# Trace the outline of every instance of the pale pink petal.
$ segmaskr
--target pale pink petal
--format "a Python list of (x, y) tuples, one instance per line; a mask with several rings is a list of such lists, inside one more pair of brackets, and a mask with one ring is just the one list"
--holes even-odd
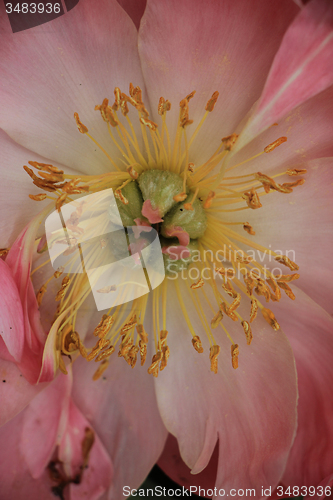
[(15, 358), (15, 361), (19, 362), (22, 356), (24, 344), (24, 325), (22, 305), (17, 287), (9, 267), (4, 261), (0, 259), (0, 335), (4, 341), (10, 354)]
[[(1, 42), (0, 55), (0, 97), (1, 111), (0, 126), (16, 141), (29, 149), (75, 169), (89, 173), (107, 172), (113, 166), (104, 154), (87, 137), (78, 132), (73, 115), (77, 111), (81, 118), (97, 141), (105, 147), (116, 161), (121, 155), (109, 137), (106, 124), (94, 107), (107, 97), (113, 102), (113, 89), (117, 86), (127, 93), (130, 81), (144, 89), (137, 49), (137, 31), (130, 18), (115, 0), (101, 0), (98, 4), (93, 0), (83, 0), (69, 12), (53, 21), (28, 30), (13, 34), (7, 26), (8, 21), (2, 3), (0, 21)], [(132, 112), (139, 129), (137, 113)]]
[(333, 4), (331, 0), (312, 0), (299, 14), (285, 34), (280, 48), (275, 58), (264, 89), (256, 110), (243, 131), (236, 147), (241, 147), (274, 123), (278, 121), (295, 107), (333, 84)]
[[(209, 346), (197, 312), (189, 296), (189, 282), (180, 280), (180, 292), (185, 302), (186, 311), (203, 343), (204, 353), (200, 354), (195, 351), (191, 342), (191, 336), (180, 308), (177, 296), (170, 287), (168, 291), (168, 302), (172, 315), (167, 315), (168, 344), (171, 350), (167, 368), (161, 372), (155, 382), (158, 405), (165, 426), (178, 440), (181, 456), (193, 473), (201, 472), (208, 464), (219, 438), (219, 462), (216, 486), (226, 488), (256, 488), (276, 485), (282, 475), (294, 437), (296, 425), (296, 403), (297, 399), (296, 376), (293, 355), (287, 339), (282, 331), (274, 332), (262, 317), (258, 317), (252, 328), (254, 337), (251, 346), (247, 346), (242, 326), (230, 320), (224, 324), (240, 348), (239, 367), (236, 371), (231, 366), (230, 342), (221, 328), (213, 333), (221, 349), (219, 360), (219, 371), (217, 375), (210, 371)], [(208, 318), (213, 315), (201, 295), (201, 302)]]
[(122, 496), (122, 489), (124, 485), (136, 488), (141, 484), (161, 454), (167, 436), (167, 432), (162, 423), (157, 407), (153, 381), (147, 373), (147, 366), (141, 367), (138, 362), (133, 370), (123, 359), (112, 354), (110, 366), (101, 378), (94, 382), (92, 377), (98, 365), (93, 362), (89, 363), (81, 358), (74, 363), (73, 371), (74, 375), (73, 398), (75, 403), (92, 425), (111, 457), (114, 468), (114, 474), (110, 499), (117, 500)]
[[(88, 467), (84, 469), (80, 483), (70, 485), (70, 500), (78, 500), (85, 498), (92, 500), (97, 500), (104, 492), (108, 490), (112, 480), (113, 472), (112, 464), (108, 455), (99, 437), (94, 432), (94, 441), (89, 456)], [(77, 408), (71, 400), (70, 402), (67, 427), (64, 433), (59, 447), (58, 458), (62, 463), (67, 476), (73, 478), (80, 474), (83, 465), (82, 446), (85, 436), (85, 430), (89, 429), (93, 430), (84, 416)]]
[(1, 403), (0, 410), (0, 427), (8, 421), (12, 419), (17, 414), (22, 411), (37, 394), (45, 388), (45, 384), (31, 385), (20, 372), (19, 370), (13, 362), (7, 361), (0, 359), (0, 399)]
[(57, 444), (59, 445), (67, 424), (69, 402), (71, 387), (71, 375), (59, 374), (57, 378), (50, 384), (41, 393), (36, 396), (25, 411), (22, 432), (20, 449), (32, 477), (36, 479), (42, 476), (46, 467), (51, 459)]
[(151, 224), (160, 223), (158, 222), (163, 222), (163, 220), (160, 216), (160, 212), (159, 208), (154, 209), (151, 204), (151, 200), (149, 199), (143, 203), (142, 211), (141, 211), (143, 216), (147, 218)]
[[(23, 169), (23, 165), (28, 165), (28, 161), (32, 160), (44, 163), (52, 163), (51, 161), (21, 146), (11, 139), (5, 132), (0, 129), (1, 171), (0, 196), (1, 204), (0, 233), (0, 248), (4, 248), (11, 245), (18, 234), (38, 212), (47, 205), (49, 200), (38, 202), (34, 201), (29, 198), (29, 194), (40, 194), (42, 191), (32, 184), (32, 180)], [(56, 164), (58, 168), (63, 169), (62, 165)]]
[(135, 25), (138, 30), (139, 28), (141, 19), (143, 15), (146, 5), (146, 0), (117, 0), (118, 2), (131, 18)]
[(139, 35), (139, 51), (154, 121), (161, 123), (157, 111), (158, 100), (162, 96), (170, 101), (172, 106), (167, 115), (167, 122), (173, 138), (179, 114), (179, 101), (196, 89), (196, 94), (190, 102), (190, 118), (195, 122), (186, 129), (189, 139), (205, 112), (205, 107), (213, 92), (219, 91), (220, 95), (214, 110), (207, 119), (190, 151), (197, 161), (206, 160), (217, 147), (214, 141), (232, 133), (237, 125), (244, 117), (255, 101), (259, 98), (272, 61), (287, 28), (299, 9), (291, 1), (268, 2), (264, 0), (248, 0), (244, 2), (229, 0), (218, 2), (211, 0), (205, 2), (189, 0), (182, 1), (172, 0), (165, 2), (153, 0), (147, 2), (147, 7), (141, 23)]
[(305, 293), (293, 286), (293, 290), (296, 296), (296, 301), (286, 300), (282, 301), (274, 307), (274, 311), (291, 344), (295, 357), (298, 376), (299, 399), (298, 408), (298, 426), (296, 438), (290, 453), (286, 469), (282, 481), (284, 485), (317, 486), (326, 476), (331, 475), (333, 468), (333, 457), (332, 453), (333, 441), (333, 401), (331, 395), (333, 372), (332, 358), (333, 354), (333, 320), (330, 315), (308, 297)]
[[(308, 500), (311, 498), (318, 499), (316, 500), (321, 500), (325, 498), (328, 498), (332, 496), (333, 480), (333, 474), (330, 474), (329, 476), (325, 478), (315, 490), (319, 494), (302, 497)], [(310, 492), (313, 493), (313, 490)]]
[[(0, 429), (0, 440), (1, 444), (0, 451), (0, 498), (6, 500), (55, 500), (55, 497), (51, 490), (54, 485), (50, 480), (49, 475), (46, 470), (38, 480), (33, 479), (21, 453), (20, 447), (21, 433), (24, 417), (24, 411), (19, 414)], [(33, 444), (33, 449), (35, 449), (35, 444)]]
[(177, 237), (179, 240), (180, 245), (182, 245), (186, 246), (189, 244), (190, 240), (189, 234), (185, 231), (184, 231), (182, 227), (176, 226), (171, 226), (165, 230), (165, 235), (169, 237)]
[[(188, 489), (192, 486), (193, 487), (208, 489), (214, 488), (217, 474), (218, 456), (218, 443), (216, 446), (209, 463), (205, 469), (200, 473), (193, 475), (190, 470), (181, 458), (177, 441), (170, 433), (169, 435), (164, 450), (158, 462), (158, 466), (162, 469), (169, 478)], [(200, 494), (199, 490), (193, 493)], [(200, 496), (204, 496), (202, 493)]]

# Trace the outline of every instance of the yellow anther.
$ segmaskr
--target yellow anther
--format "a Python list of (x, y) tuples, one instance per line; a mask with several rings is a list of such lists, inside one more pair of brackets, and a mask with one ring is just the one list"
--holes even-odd
[(88, 133), (88, 129), (80, 120), (78, 113), (75, 112), (74, 115), (74, 119), (75, 117), (76, 124), (80, 133), (84, 134)]
[(191, 290), (192, 289), (196, 289), (200, 288), (204, 285), (204, 281), (201, 277), (197, 282), (190, 285)]
[(211, 321), (211, 325), (212, 329), (218, 328), (217, 327), (223, 318), (223, 314), (221, 310), (220, 309)]
[(287, 141), (287, 137), (280, 137), (280, 138), (271, 143), (267, 146), (264, 148), (264, 152), (268, 153), (272, 151), (277, 147), (281, 145), (283, 143)]
[(106, 359), (102, 361), (100, 365), (96, 371), (93, 376), (93, 381), (94, 381), (98, 380), (107, 368), (109, 364), (109, 360), (106, 360)]
[(59, 359), (58, 357), (59, 364), (59, 368), (62, 373), (66, 375), (68, 374), (67, 370), (62, 357), (59, 352)]
[(230, 318), (234, 321), (238, 321), (238, 318), (236, 314), (231, 310), (230, 309), (224, 301), (223, 300), (220, 304), (220, 307), (223, 312)]
[(152, 121), (146, 118), (142, 117), (140, 117), (140, 121), (143, 125), (147, 126), (150, 130), (155, 131), (157, 129), (158, 125)]
[(55, 279), (56, 277), (56, 280), (59, 276), (60, 277), (64, 270), (64, 267), (60, 266), (62, 267), (60, 267), (55, 271), (53, 275)]
[(286, 183), (281, 184), (280, 187), (286, 191), (283, 191), (289, 193), (293, 191), (293, 188), (304, 184), (305, 183), (305, 179), (304, 178), (302, 179), (298, 179), (297, 181)]
[(235, 299), (236, 298), (238, 294), (237, 293), (232, 286), (232, 285), (228, 279), (227, 280), (225, 284), (222, 284), (222, 287), (226, 293), (230, 296)]
[(213, 111), (215, 105), (217, 101), (219, 94), (218, 90), (217, 92), (216, 90), (212, 95), (212, 96), (209, 100), (206, 105), (205, 110), (210, 112)]
[(163, 346), (162, 349), (162, 357), (160, 365), (160, 369), (161, 371), (167, 366), (167, 362), (170, 355), (170, 350), (168, 346)]
[(278, 184), (271, 178), (266, 175), (261, 173), (262, 172), (259, 172), (255, 174), (255, 178), (261, 182), (264, 188), (266, 193), (269, 193), (271, 189), (274, 190), (279, 191), (277, 192), (288, 194), (292, 192), (294, 190), (291, 188), (301, 185), (305, 182), (305, 179), (300, 179), (294, 182), (290, 183)]
[(243, 193), (243, 200), (244, 198), (249, 208), (253, 209), (257, 209), (263, 206), (262, 205), (260, 202), (259, 196), (255, 189), (253, 187), (251, 190)]
[(288, 258), (287, 256), (279, 255), (275, 257), (275, 260), (283, 264), (288, 267), (291, 271), (294, 271), (299, 270), (299, 266)]
[(210, 191), (203, 205), (203, 208), (207, 209), (210, 208), (211, 205), (214, 198), (215, 198), (216, 194), (214, 191)]
[(265, 319), (275, 331), (279, 330), (280, 328), (280, 326), (275, 317), (275, 316), (271, 310), (267, 308), (262, 308), (261, 311)]
[(36, 201), (41, 201), (45, 200), (45, 199), (47, 195), (44, 193), (40, 193), (42, 194), (35, 195), (29, 194), (29, 198)]
[(256, 299), (254, 298), (252, 300), (251, 298), (251, 303), (250, 320), (250, 324), (256, 318), (258, 309), (258, 304)]
[(80, 353), (82, 357), (87, 358), (87, 351), (80, 338), (77, 332), (72, 332), (71, 335), (71, 337), (74, 343), (79, 349)]
[(69, 277), (67, 276), (63, 278), (61, 287), (56, 296), (55, 299), (57, 301), (61, 300), (65, 294), (67, 289), (69, 286), (71, 281)]
[(125, 334), (123, 337), (123, 340), (118, 353), (118, 357), (122, 357), (126, 358), (127, 355), (133, 344), (133, 339), (131, 338), (125, 338)]
[(192, 343), (195, 350), (199, 353), (203, 353), (204, 350), (202, 346), (201, 340), (199, 336), (194, 336), (192, 339)]
[(147, 347), (146, 343), (144, 343), (141, 339), (139, 342), (140, 355), (141, 359), (141, 366), (143, 366), (145, 362), (147, 353)]
[(124, 205), (127, 205), (129, 202), (127, 198), (122, 194), (120, 189), (116, 189), (114, 193), (115, 197), (116, 198), (121, 201)]
[(128, 168), (126, 169), (129, 174), (133, 180), (136, 180), (137, 179), (139, 175), (137, 171), (132, 167), (134, 166), (128, 166), (130, 167), (126, 167)]
[(137, 332), (141, 340), (144, 344), (147, 344), (148, 342), (148, 336), (144, 329), (143, 325), (141, 324), (137, 324), (136, 327)]
[(160, 335), (160, 349), (166, 345), (167, 335), (168, 337), (168, 331), (166, 330), (161, 330)]
[(247, 222), (245, 222), (243, 226), (243, 228), (247, 233), (251, 235), (255, 235), (256, 234), (251, 225)]
[(112, 109), (117, 112), (121, 104), (121, 92), (119, 88), (117, 87), (114, 89), (115, 101), (112, 107)]
[(243, 255), (244, 254), (240, 255), (238, 252), (236, 255), (236, 261), (245, 264), (247, 264), (253, 261), (254, 259), (252, 257)]
[(249, 322), (248, 322), (244, 320), (241, 324), (242, 324), (244, 331), (244, 332), (246, 336), (247, 344), (250, 345), (252, 341), (253, 337), (251, 328)]
[(95, 347), (92, 350), (86, 357), (87, 361), (90, 361), (95, 358), (98, 353), (110, 344), (110, 340), (104, 338), (100, 338), (97, 343)]
[(0, 257), (4, 257), (8, 255), (6, 254), (8, 254), (10, 249), (8, 248), (1, 248), (0, 251)]
[(232, 366), (235, 370), (236, 369), (238, 368), (238, 364), (239, 348), (238, 344), (233, 344), (231, 347)]
[(159, 351), (153, 356), (151, 366), (147, 369), (148, 373), (153, 375), (155, 377), (159, 376), (158, 375), (159, 367), (158, 365), (162, 358), (162, 353), (163, 352)]
[(132, 328), (137, 324), (137, 319), (135, 313), (130, 320), (129, 321), (129, 322), (124, 325), (121, 330), (122, 333), (125, 332), (129, 331)]
[(289, 282), (293, 281), (297, 279), (299, 279), (300, 275), (296, 273), (295, 274), (289, 275), (282, 275), (275, 278), (280, 282)]
[(98, 354), (98, 355), (95, 359), (96, 362), (98, 362), (103, 360), (107, 358), (115, 351), (115, 347), (113, 346), (111, 346), (109, 347)]
[(210, 347), (210, 356), (209, 354), (211, 365), (211, 371), (213, 371), (216, 375), (218, 372), (218, 359), (217, 359), (220, 353), (221, 348), (217, 345), (214, 345)]
[(248, 274), (244, 275), (243, 278), (245, 283), (247, 287), (248, 294), (251, 295), (252, 295), (253, 290), (256, 285), (256, 281), (254, 279), (249, 272)]
[(54, 166), (51, 164), (47, 164), (35, 161), (29, 161), (28, 163), (35, 168), (36, 168), (39, 170), (44, 170), (50, 173), (55, 174), (64, 174), (64, 171), (59, 169), (59, 168)]
[(102, 105), (97, 105), (95, 106), (95, 110), (99, 110), (104, 121), (108, 123), (113, 127), (115, 127), (119, 124), (114, 115), (112, 108), (108, 105), (109, 101), (105, 98), (103, 101)]
[(267, 303), (268, 302), (271, 296), (269, 288), (263, 279), (258, 277), (257, 279), (256, 277), (256, 285), (255, 292), (260, 296), (264, 296)]
[(62, 182), (64, 179), (64, 178), (63, 174), (58, 174), (41, 171), (39, 173), (40, 177), (52, 183)]
[(135, 345), (133, 345), (128, 352), (127, 356), (124, 356), (125, 359), (129, 365), (133, 368), (135, 367), (137, 359), (137, 354), (139, 350), (139, 347)]
[(106, 314), (104, 314), (101, 319), (99, 323), (93, 332), (95, 336), (99, 336), (101, 338), (105, 337), (105, 336), (111, 327), (114, 321), (114, 320), (113, 316), (109, 316)]
[(286, 173), (290, 176), (294, 176), (306, 174), (307, 172), (307, 170), (305, 169), (298, 169), (294, 168), (296, 169), (287, 169)]
[(177, 202), (181, 202), (183, 201), (187, 198), (187, 194), (184, 192), (178, 194), (173, 197), (173, 200)]
[(274, 301), (279, 301), (281, 297), (281, 293), (279, 288), (276, 282), (272, 276), (266, 280), (272, 289), (274, 293), (273, 295), (270, 291), (270, 298)]
[(62, 206), (65, 202), (68, 195), (67, 193), (62, 193), (58, 198), (55, 204), (57, 210), (59, 213)]
[(194, 120), (189, 120), (189, 109), (188, 102), (193, 96), (195, 92), (193, 92), (190, 94), (184, 99), (180, 102), (180, 126), (184, 128), (194, 122), (192, 121)]
[(236, 142), (238, 138), (238, 134), (232, 134), (230, 135), (225, 137), (221, 139), (221, 140), (224, 145), (224, 149), (227, 151), (231, 151)]
[(241, 296), (238, 292), (233, 302), (230, 304), (229, 308), (229, 312), (232, 312), (238, 308), (240, 304), (241, 300)]
[(43, 285), (39, 290), (36, 295), (36, 299), (37, 299), (38, 306), (40, 306), (42, 301), (43, 297), (45, 294), (47, 290), (47, 289), (46, 285)]
[(166, 100), (162, 97), (160, 97), (158, 107), (158, 113), (160, 116), (164, 116), (168, 110), (169, 111), (171, 108), (171, 103), (167, 100)]
[(291, 289), (287, 284), (287, 283), (281, 281), (277, 281), (278, 286), (285, 291), (286, 295), (293, 300), (295, 300), (296, 297), (295, 296)]
[(191, 162), (189, 163), (187, 168), (189, 172), (193, 173), (194, 171), (194, 163)]
[(232, 268), (225, 268), (222, 266), (218, 268), (215, 268), (215, 271), (226, 279), (228, 278), (233, 279), (235, 276), (235, 270)]

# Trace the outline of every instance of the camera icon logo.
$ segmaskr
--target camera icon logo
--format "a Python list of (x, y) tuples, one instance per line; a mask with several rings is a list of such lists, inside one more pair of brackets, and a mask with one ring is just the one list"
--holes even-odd
[(165, 277), (165, 272), (162, 251), (157, 231), (148, 225), (123, 227), (115, 197), (111, 188), (84, 196), (63, 206), (49, 215), (45, 222), (46, 237), (51, 264), (55, 270), (62, 269), (64, 273), (77, 274), (85, 273), (97, 307), (99, 311), (129, 302), (146, 294), (161, 284)]

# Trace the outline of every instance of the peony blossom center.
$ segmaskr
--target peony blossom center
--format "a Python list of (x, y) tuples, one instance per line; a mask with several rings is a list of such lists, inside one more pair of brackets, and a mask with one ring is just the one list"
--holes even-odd
[[(253, 242), (250, 237), (255, 235), (255, 230), (249, 222), (251, 211), (262, 208), (262, 197), (273, 191), (283, 194), (291, 193), (294, 188), (304, 183), (305, 170), (290, 169), (270, 177), (260, 172), (242, 175), (242, 166), (263, 154), (271, 153), (286, 141), (287, 137), (280, 137), (253, 157), (239, 163), (229, 165), (232, 150), (237, 142), (237, 133), (222, 138), (215, 151), (203, 164), (196, 165), (191, 153), (191, 147), (209, 115), (214, 110), (219, 92), (214, 93), (207, 103), (202, 119), (188, 140), (187, 129), (194, 123), (189, 117), (189, 103), (196, 92), (189, 93), (179, 104), (179, 118), (172, 145), (167, 124), (167, 114), (172, 104), (161, 96), (158, 106), (160, 125), (151, 120), (142, 99), (141, 89), (130, 84), (128, 96), (116, 87), (114, 104), (110, 107), (108, 98), (96, 107), (105, 123), (111, 140), (121, 155), (121, 161), (108, 153), (89, 132), (76, 113), (74, 115), (79, 132), (85, 135), (103, 151), (112, 171), (102, 175), (68, 175), (54, 166), (31, 161), (30, 165), (38, 170), (39, 178), (28, 166), (24, 167), (36, 185), (47, 193), (29, 196), (38, 202), (50, 197), (59, 213), (69, 202), (74, 202), (76, 207), (65, 221), (73, 256), (64, 266), (59, 267), (37, 292), (37, 300), (40, 306), (49, 282), (64, 275), (55, 298), (58, 305), (49, 335), (55, 334), (55, 358), (60, 369), (66, 372), (63, 356), (68, 356), (73, 360), (81, 354), (88, 362), (94, 361), (100, 363), (93, 378), (98, 379), (107, 367), (110, 357), (118, 345), (118, 354), (134, 369), (139, 354), (142, 366), (146, 360), (148, 343), (153, 343), (155, 352), (147, 372), (155, 376), (167, 366), (170, 350), (167, 344), (167, 293), (176, 294), (180, 308), (186, 321), (194, 349), (201, 354), (204, 350), (203, 343), (197, 333), (198, 325), (207, 333), (211, 370), (217, 374), (220, 351), (219, 336), (224, 334), (229, 339), (232, 368), (237, 368), (240, 352), (237, 338), (233, 338), (228, 325), (238, 321), (237, 335), (245, 335), (247, 344), (251, 344), (253, 337), (251, 325), (259, 310), (275, 332), (279, 327), (278, 321), (265, 303), (279, 301), (283, 291), (291, 300), (295, 297), (288, 283), (299, 278), (298, 274), (276, 274), (250, 255), (250, 250), (263, 253), (293, 272), (299, 267), (287, 256)], [(127, 242), (129, 249), (145, 247), (151, 228), (156, 229), (161, 244), (166, 277), (163, 283), (151, 292), (153, 315), (148, 331), (144, 328), (148, 298), (147, 294), (133, 300), (131, 306), (124, 304), (109, 309), (102, 317), (92, 333), (97, 342), (94, 346), (88, 348), (76, 327), (77, 319), (90, 292), (87, 274), (75, 274), (75, 252), (82, 234), (93, 233), (97, 223), (106, 228), (111, 216), (109, 205), (89, 219), (84, 217), (85, 204), (76, 196), (102, 192), (111, 188), (114, 193), (122, 224), (126, 228), (133, 228), (134, 240)], [(129, 117), (129, 105), (138, 113), (141, 135), (137, 135), (134, 124)], [(198, 319), (189, 318), (186, 299), (192, 300), (198, 313)], [(97, 291), (107, 294), (117, 292), (117, 286), (111, 282)], [(99, 257), (92, 248), (88, 252), (88, 261), (97, 267)], [(296, 181), (279, 183), (276, 179), (281, 176), (298, 176)], [(46, 251), (46, 240), (42, 237), (39, 242), (38, 252)], [(102, 236), (97, 240), (101, 250), (107, 247), (107, 240)], [(184, 297), (179, 280), (185, 281), (188, 297)], [(247, 304), (248, 312), (240, 314), (240, 302)], [(212, 317), (206, 317), (203, 305), (209, 305)], [(241, 220), (235, 221), (229, 217), (239, 213)], [(239, 175), (230, 175), (230, 171), (236, 169)], [(34, 269), (33, 274), (46, 263)], [(118, 253), (117, 244), (112, 251)], [(245, 210), (247, 218), (241, 217)]]

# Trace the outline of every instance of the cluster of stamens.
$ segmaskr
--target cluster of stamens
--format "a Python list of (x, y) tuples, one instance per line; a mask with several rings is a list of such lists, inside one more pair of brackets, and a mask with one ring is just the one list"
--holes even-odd
[[(189, 141), (187, 137), (187, 129), (194, 122), (189, 117), (189, 103), (196, 92), (191, 93), (180, 102), (179, 120), (174, 143), (172, 147), (166, 121), (167, 112), (172, 108), (170, 102), (161, 97), (157, 108), (162, 122), (161, 133), (158, 124), (151, 120), (142, 99), (142, 90), (130, 84), (129, 95), (123, 94), (119, 88), (114, 89), (115, 101), (111, 107), (107, 98), (96, 107), (106, 124), (112, 141), (120, 152), (125, 169), (90, 135), (88, 129), (81, 121), (78, 114), (74, 115), (79, 132), (86, 135), (103, 151), (113, 167), (113, 171), (102, 175), (67, 175), (61, 170), (51, 165), (30, 160), (29, 165), (38, 170), (39, 178), (30, 167), (23, 166), (35, 185), (47, 193), (28, 196), (36, 201), (52, 199), (57, 210), (72, 199), (72, 195), (80, 195), (112, 188), (117, 201), (126, 208), (132, 204), (125, 190), (138, 183), (146, 171), (169, 172), (180, 178), (179, 189), (173, 196), (173, 202), (189, 213), (200, 203), (207, 219), (205, 233), (198, 238), (198, 251), (203, 258), (205, 251), (212, 253), (201, 261), (208, 264), (208, 269), (199, 269), (199, 276), (195, 279), (189, 275), (194, 263), (190, 260), (182, 268), (181, 257), (177, 260), (177, 273), (183, 268), (191, 282), (187, 291), (196, 308), (210, 345), (209, 357), (212, 371), (217, 374), (220, 348), (212, 332), (220, 328), (231, 342), (231, 362), (234, 369), (238, 367), (239, 345), (234, 342), (224, 323), (224, 317), (241, 324), (248, 346), (253, 340), (251, 325), (260, 310), (264, 318), (275, 331), (280, 327), (272, 311), (261, 303), (262, 296), (266, 302), (280, 300), (282, 290), (291, 300), (295, 297), (288, 283), (299, 278), (299, 274), (283, 274), (278, 277), (250, 258), (239, 246), (239, 242), (271, 256), (278, 262), (293, 271), (298, 270), (298, 266), (288, 258), (251, 242), (248, 238), (231, 229), (229, 225), (241, 225), (246, 233), (255, 236), (255, 230), (248, 221), (230, 222), (221, 219), (228, 212), (262, 208), (262, 197), (272, 191), (287, 194), (305, 181), (301, 178), (293, 182), (277, 183), (275, 179), (281, 175), (296, 176), (305, 174), (307, 170), (294, 168), (270, 177), (260, 172), (236, 176), (228, 176), (229, 171), (265, 153), (269, 153), (286, 141), (287, 137), (281, 137), (266, 147), (262, 152), (240, 164), (227, 167), (228, 155), (237, 142), (238, 135), (234, 133), (222, 139), (215, 153), (202, 165), (195, 166), (190, 160), (190, 148), (206, 118), (216, 105), (219, 93), (215, 91), (206, 106), (206, 113)], [(146, 361), (148, 337), (143, 325), (147, 301), (147, 296), (134, 300), (130, 311), (125, 318), (125, 312), (120, 305), (103, 315), (93, 333), (98, 339), (94, 347), (87, 349), (75, 328), (76, 317), (80, 306), (90, 293), (86, 275), (71, 275), (70, 269), (58, 269), (37, 292), (37, 301), (40, 306), (50, 280), (66, 273), (55, 299), (59, 302), (55, 318), (67, 311), (57, 333), (60, 340), (57, 345), (59, 369), (67, 371), (61, 355), (74, 357), (80, 353), (87, 361), (101, 362), (93, 378), (98, 379), (107, 367), (111, 356), (119, 342), (119, 355), (134, 369), (139, 353), (142, 366)], [(153, 291), (153, 334), (156, 350), (147, 372), (155, 376), (166, 367), (170, 352), (167, 342), (166, 317), (167, 289), (170, 285), (167, 278), (160, 287)], [(176, 280), (175, 287), (179, 303), (192, 336), (193, 347), (199, 353), (205, 351), (200, 338), (196, 333), (197, 327), (189, 317), (179, 285)], [(179, 238), (179, 244), (186, 248), (190, 240), (186, 230), (177, 226), (165, 230), (166, 238)], [(80, 232), (80, 204), (66, 226), (73, 240)], [(138, 112), (144, 151), (139, 146), (139, 141), (132, 123), (128, 116), (130, 105)], [(237, 310), (244, 295), (250, 298), (249, 319), (244, 319)], [(156, 207), (146, 204), (141, 214), (150, 212), (152, 219), (144, 224), (157, 226), (153, 218), (158, 216)], [(210, 322), (206, 321), (202, 306), (205, 301), (215, 313)], [(223, 267), (213, 252), (223, 255), (229, 267)], [(100, 293), (112, 293), (116, 288), (111, 284), (107, 290), (100, 289)], [(205, 291), (208, 286), (214, 297), (215, 306)], [(232, 204), (246, 201), (245, 205), (232, 209)], [(40, 240), (39, 251), (45, 251), (46, 247)], [(160, 328), (160, 307), (162, 307), (162, 328)]]

